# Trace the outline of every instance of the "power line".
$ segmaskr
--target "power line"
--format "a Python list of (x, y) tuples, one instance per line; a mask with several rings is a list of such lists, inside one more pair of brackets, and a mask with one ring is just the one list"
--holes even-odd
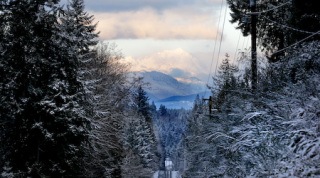
[(241, 31), (239, 31), (238, 41), (237, 42), (236, 51), (235, 52), (233, 61), (236, 61), (238, 55), (238, 51), (241, 34)]
[(319, 31), (301, 40), (287, 47), (277, 51), (274, 53), (272, 54), (276, 54), (281, 52), (298, 44), (305, 41), (306, 40), (310, 39), (308, 38), (312, 38), (312, 37), (317, 35), (320, 34), (320, 29)]
[(289, 0), (289, 1), (273, 8), (263, 11), (257, 12), (252, 12), (246, 14), (248, 15), (258, 15), (272, 11), (276, 10), (292, 2), (292, 0)]
[(277, 24), (277, 25), (282, 27), (285, 28), (298, 32), (303, 33), (310, 34), (314, 34), (315, 32), (306, 31), (294, 28), (283, 24), (281, 24), (278, 22), (274, 21), (270, 19), (265, 16), (263, 16), (261, 17), (275, 24)]
[(221, 48), (222, 40), (223, 37), (225, 24), (227, 11), (227, 4), (225, 10), (223, 25), (222, 27), (222, 31), (220, 41), (218, 53), (216, 64), (215, 69), (215, 74), (216, 76), (217, 68), (218, 64), (220, 55)]
[[(207, 86), (209, 83), (209, 82), (211, 75), (213, 63), (214, 58), (216, 49), (217, 39), (219, 31), (220, 23), (222, 14), (223, 4), (224, 0), (221, 0), (221, 4), (218, 23), (218, 27), (216, 33), (216, 37), (215, 41), (214, 48), (212, 55), (211, 65), (210, 66), (210, 70), (207, 81)], [(206, 92), (205, 93), (206, 95)]]
[[(245, 50), (249, 50), (248, 49), (250, 38), (246, 37), (246, 39), (244, 36), (242, 43), (242, 47), (240, 48), (244, 51), (241, 52), (242, 54), (246, 52)], [(240, 63), (241, 59), (240, 59), (238, 60), (237, 61), (237, 67), (239, 68), (240, 67)], [(238, 56), (240, 52), (238, 52), (237, 56)]]
[(215, 54), (217, 44), (217, 40), (219, 32), (220, 23), (222, 15), (223, 5), (224, 0), (221, 0), (221, 4), (219, 16), (218, 25), (216, 33), (216, 37), (214, 46), (214, 50), (213, 50), (211, 62), (209, 75), (208, 76), (207, 83), (205, 84), (207, 84), (204, 96), (206, 96), (207, 92), (207, 90), (209, 90), (207, 86), (209, 86), (209, 81), (211, 77), (212, 68), (213, 66), (213, 62)]

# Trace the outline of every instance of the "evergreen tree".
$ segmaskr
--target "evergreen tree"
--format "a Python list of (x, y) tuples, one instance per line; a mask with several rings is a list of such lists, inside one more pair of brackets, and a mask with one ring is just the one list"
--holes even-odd
[(228, 94), (232, 95), (231, 92), (236, 88), (237, 84), (235, 73), (238, 72), (238, 67), (230, 63), (230, 60), (228, 55), (226, 55), (226, 57), (222, 62), (222, 63), (219, 67), (218, 75), (216, 79), (216, 83), (219, 89), (214, 93), (217, 93), (216, 100), (216, 105), (218, 109), (220, 109), (225, 101)]
[(47, 0), (35, 1), (28, 1), (8, 0), (1, 3), (1, 18), (5, 18), (5, 24), (1, 22), (4, 32), (0, 33), (5, 39), (1, 43), (2, 52), (0, 56), (1, 86), (1, 102), (6, 104), (1, 104), (1, 120), (5, 129), (0, 139), (4, 154), (1, 158), (6, 165), (2, 175), (16, 174), (23, 177), (27, 176), (36, 177), (50, 176), (54, 177), (71, 176), (79, 175), (82, 170), (82, 162), (83, 150), (81, 146), (87, 139), (89, 121), (82, 115), (84, 98), (82, 86), (77, 77), (78, 61), (69, 56), (75, 54), (59, 44), (67, 43), (61, 37), (57, 16), (59, 10), (58, 1)]
[[(135, 106), (139, 114), (140, 114), (145, 117), (146, 121), (150, 124), (152, 123), (151, 116), (151, 109), (149, 103), (149, 99), (146, 92), (145, 91), (142, 87), (142, 83), (139, 81), (138, 86), (137, 91), (136, 91), (134, 100)], [(137, 80), (142, 80), (143, 79), (139, 79)]]
[(153, 100), (150, 106), (149, 105), (150, 109), (151, 113), (152, 113), (153, 117), (155, 117), (157, 110), (157, 108)]
[(270, 65), (261, 77), (261, 90), (254, 96), (242, 90), (238, 84), (223, 102), (229, 103), (232, 107), (221, 107), (220, 111), (215, 113), (209, 117), (204, 115), (193, 115), (188, 119), (189, 123), (185, 141), (185, 154), (187, 165), (184, 174), (188, 177), (319, 177), (319, 133), (320, 129), (318, 112), (319, 108), (319, 83), (319, 41), (304, 43), (292, 49), (288, 55), (280, 61)]
[[(276, 61), (280, 59), (279, 57), (284, 55), (284, 53), (274, 53), (278, 50), (280, 50), (310, 35), (311, 34), (302, 31), (317, 32), (320, 27), (319, 13), (320, 13), (318, 2), (317, 0), (309, 0), (305, 1), (301, 0), (294, 0), (290, 1), (284, 0), (277, 0), (267, 1), (263, 0), (261, 1), (256, 1), (257, 5), (257, 11), (262, 13), (255, 14), (258, 16), (257, 29), (257, 34), (259, 45), (265, 50), (271, 61)], [(250, 1), (236, 0), (227, 0), (227, 1), (232, 12), (231, 15), (232, 19), (231, 20), (232, 23), (238, 23), (237, 28), (241, 30), (245, 36), (251, 33), (250, 30), (250, 10)], [(315, 38), (319, 39), (319, 36)]]
[[(129, 111), (129, 117), (125, 124), (124, 133), (124, 163), (121, 167), (122, 172), (122, 176), (127, 177), (145, 177), (151, 176), (152, 172), (156, 169), (156, 163), (157, 159), (156, 154), (156, 139), (154, 133), (151, 109), (149, 104), (149, 100), (145, 92), (142, 87), (142, 78), (139, 78), (134, 81), (136, 85), (134, 90), (132, 92), (132, 102), (131, 107)], [(131, 160), (139, 157), (140, 166), (137, 161)], [(133, 171), (127, 171), (132, 167)], [(139, 172), (136, 175), (135, 171)], [(138, 168), (140, 172), (136, 170)]]
[(183, 164), (183, 160), (181, 160), (179, 154), (178, 150), (182, 137), (185, 133), (186, 127), (186, 123), (189, 112), (188, 110), (180, 109), (167, 109), (164, 105), (160, 105), (158, 112), (158, 118), (155, 120), (156, 132), (158, 136), (158, 144), (159, 152), (161, 157), (160, 164), (160, 169), (163, 170), (165, 169), (165, 159), (170, 158), (174, 163), (176, 170), (181, 168)]
[(199, 95), (198, 93), (194, 101), (192, 111), (194, 113), (200, 112), (201, 110), (201, 100), (199, 96)]
[[(86, 101), (84, 106), (88, 114), (86, 116), (91, 122), (91, 130), (89, 136), (89, 145), (86, 145), (86, 156), (85, 161), (86, 171), (84, 172), (85, 176), (109, 177), (116, 171), (119, 158), (119, 152), (121, 152), (120, 140), (119, 138), (121, 129), (119, 123), (121, 120), (118, 115), (117, 121), (112, 114), (118, 114), (110, 110), (117, 108), (110, 103), (116, 99), (118, 94), (113, 93), (113, 97), (107, 94), (112, 93), (113, 87), (121, 87), (111, 83), (118, 81), (123, 82), (125, 74), (122, 69), (116, 72), (114, 68), (118, 68), (118, 60), (121, 59), (121, 54), (117, 54), (112, 46), (108, 44), (97, 44), (97, 39), (98, 34), (95, 31), (96, 26), (93, 22), (94, 18), (84, 11), (84, 0), (72, 0), (62, 11), (60, 18), (61, 23), (60, 28), (64, 33), (60, 35), (67, 40), (66, 47), (78, 53), (75, 57), (79, 62), (78, 78), (82, 83), (85, 91)], [(117, 78), (117, 75), (122, 76)]]
[[(61, 23), (60, 23), (59, 27), (61, 31), (60, 36), (65, 43), (60, 44), (65, 47), (70, 51), (70, 55), (74, 54), (76, 55), (70, 56), (75, 58), (79, 62), (78, 65), (79, 65), (78, 76), (83, 85), (87, 95), (92, 94), (90, 90), (90, 86), (92, 85), (93, 72), (92, 66), (95, 62), (94, 59), (96, 54), (92, 47), (98, 43), (97, 38), (99, 34), (95, 32), (96, 26), (93, 22), (94, 18), (87, 13), (84, 9), (84, 0), (72, 0), (67, 6), (67, 8), (60, 11), (59, 19)], [(88, 100), (92, 98), (87, 97)]]
[(71, 49), (78, 52), (78, 57), (80, 70), (78, 72), (79, 79), (83, 84), (86, 95), (86, 101), (85, 108), (90, 114), (86, 116), (91, 120), (92, 126), (91, 132), (89, 136), (89, 144), (86, 148), (86, 170), (85, 175), (92, 177), (118, 177), (121, 175), (120, 170), (121, 157), (123, 149), (121, 143), (121, 133), (123, 125), (123, 121), (124, 117), (122, 108), (126, 107), (122, 104), (126, 101), (129, 95), (126, 85), (126, 80), (127, 66), (118, 62), (123, 58), (116, 48), (116, 45), (108, 43), (100, 43), (94, 47), (92, 46), (98, 44), (96, 39), (98, 35), (95, 31), (96, 26), (93, 22), (93, 16), (88, 15), (84, 10), (84, 4), (83, 0), (72, 0), (60, 17), (61, 23), (61, 27), (66, 34), (70, 34), (73, 36), (66, 36), (70, 43), (69, 45)]
[(188, 116), (186, 131), (182, 142), (184, 143), (183, 149), (184, 163), (184, 171), (183, 175), (187, 177), (210, 177), (214, 175), (219, 177), (219, 174), (217, 174), (219, 171), (215, 165), (215, 159), (217, 163), (222, 161), (221, 157), (218, 157), (216, 153), (216, 146), (210, 143), (213, 141), (208, 139), (208, 134), (209, 136), (212, 130), (221, 129), (220, 125), (211, 123), (213, 120), (207, 117), (205, 113), (207, 113), (207, 106), (205, 102), (196, 99), (195, 102), (196, 103), (192, 113)]
[[(126, 152), (125, 156), (124, 161), (127, 161), (122, 166), (124, 177), (141, 177), (142, 175), (146, 176), (151, 175), (156, 166), (154, 162), (156, 158), (154, 152), (155, 152), (154, 147), (155, 144), (153, 140), (153, 134), (150, 129), (144, 118), (138, 114), (129, 118), (126, 127), (124, 134), (124, 145)], [(133, 171), (125, 171), (133, 168), (135, 167), (139, 168), (139, 171), (133, 169)], [(131, 159), (133, 158), (141, 161), (139, 163)], [(138, 176), (133, 172), (138, 171)]]
[(166, 106), (161, 104), (159, 108), (159, 112), (160, 116), (164, 116), (167, 115), (167, 108), (165, 107)]
[[(293, 0), (292, 6), (292, 10), (293, 14), (291, 18), (289, 23), (294, 27), (303, 31), (311, 32), (315, 33), (319, 31), (320, 27), (320, 6), (319, 1), (315, 0)], [(293, 39), (302, 39), (310, 35), (310, 34), (298, 32), (299, 31), (293, 31), (290, 33), (290, 37), (292, 40), (293, 38), (292, 43), (297, 41)], [(311, 38), (306, 41), (319, 40), (320, 40), (320, 35), (318, 35)]]

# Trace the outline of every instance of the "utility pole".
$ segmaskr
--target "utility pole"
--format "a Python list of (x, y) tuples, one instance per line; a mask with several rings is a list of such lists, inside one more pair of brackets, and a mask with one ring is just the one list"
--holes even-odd
[(203, 99), (203, 101), (208, 101), (208, 106), (209, 114), (210, 116), (212, 112), (213, 102), (212, 96), (210, 96), (209, 99)]
[(257, 34), (256, 36), (257, 31), (256, 28), (257, 22), (256, 5), (256, 0), (250, 0), (251, 19), (251, 55), (252, 59), (251, 64), (252, 76), (252, 91), (254, 94), (257, 88), (257, 51), (256, 42)]

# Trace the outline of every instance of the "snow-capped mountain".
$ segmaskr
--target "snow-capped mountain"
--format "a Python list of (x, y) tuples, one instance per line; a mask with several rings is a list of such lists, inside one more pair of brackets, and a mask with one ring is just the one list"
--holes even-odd
[(160, 72), (154, 71), (148, 72), (136, 72), (137, 75), (143, 77), (145, 82), (149, 84), (145, 89), (150, 99), (150, 101), (154, 101), (157, 106), (161, 104), (165, 105), (169, 108), (191, 108), (196, 95), (199, 94), (203, 97), (203, 93), (206, 89), (205, 86), (199, 79), (190, 77), (191, 78), (185, 78), (185, 80), (178, 80), (169, 75)]

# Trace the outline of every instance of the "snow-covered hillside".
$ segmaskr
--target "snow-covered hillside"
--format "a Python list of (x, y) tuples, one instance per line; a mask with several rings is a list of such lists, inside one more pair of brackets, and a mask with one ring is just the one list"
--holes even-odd
[(144, 82), (148, 83), (148, 88), (147, 86), (146, 91), (150, 99), (150, 101), (154, 101), (157, 105), (163, 104), (170, 108), (181, 108), (181, 107), (189, 109), (191, 107), (194, 100), (197, 94), (203, 96), (206, 89), (205, 85), (197, 78), (189, 78), (188, 82), (179, 81), (171, 76), (160, 72), (154, 71), (148, 72), (137, 72), (134, 74), (143, 77)]

